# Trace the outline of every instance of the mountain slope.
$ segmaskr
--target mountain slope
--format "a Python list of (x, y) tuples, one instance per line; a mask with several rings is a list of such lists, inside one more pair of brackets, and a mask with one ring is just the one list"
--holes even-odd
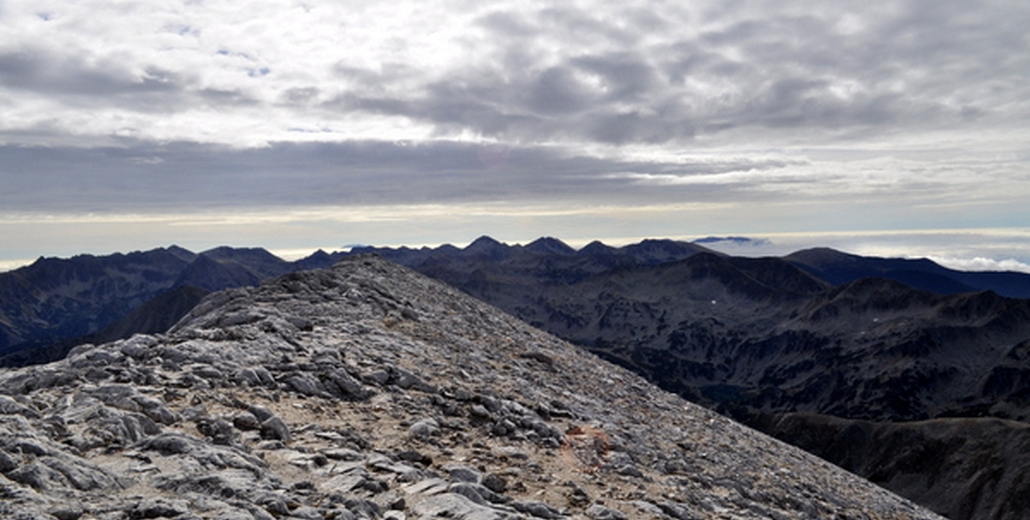
[(827, 248), (816, 248), (795, 252), (783, 258), (788, 261), (825, 280), (837, 285), (849, 283), (861, 278), (874, 277), (888, 278), (916, 288), (941, 294), (953, 294), (989, 290), (1004, 296), (1015, 298), (1030, 298), (1030, 274), (1013, 272), (970, 272), (948, 269), (927, 259), (910, 259), (867, 257), (845, 253)]
[[(1005, 298), (990, 292), (943, 295), (919, 290), (885, 278), (863, 278), (835, 287), (778, 258), (745, 259), (698, 253), (679, 261), (658, 265), (569, 264), (564, 256), (536, 255), (525, 260), (425, 262), (414, 266), (534, 325), (579, 344), (605, 358), (636, 371), (663, 388), (748, 421), (760, 413), (803, 411), (879, 421), (908, 421), (939, 417), (994, 417), (1028, 420), (1030, 409), (1030, 300)], [(1018, 518), (1023, 513), (1018, 482), (1008, 481), (984, 488), (945, 487), (947, 475), (935, 475), (929, 465), (919, 477), (932, 484), (926, 491), (891, 480), (879, 481), (940, 511), (983, 511), (996, 507), (1002, 517)], [(942, 467), (964, 467), (969, 452), (940, 453)], [(1015, 460), (995, 457), (1006, 472), (1026, 473)], [(612, 253), (601, 244), (593, 245), (602, 256)], [(972, 506), (955, 508), (956, 501)]]
[(290, 274), (256, 287), (211, 294), (165, 336), (141, 336), (107, 345), (81, 347), (56, 364), (0, 372), (0, 515), (23, 518), (453, 518), (460, 519), (557, 518), (817, 518), (928, 519), (938, 517), (811, 456), (684, 401), (448, 287), (376, 258), (355, 256), (328, 270)]
[(916, 420), (945, 415), (990, 415), (1021, 419), (1030, 417), (1025, 381), (1030, 383), (1030, 370), (1021, 356), (1030, 341), (1030, 300), (1006, 299), (992, 293), (943, 295), (920, 291), (891, 280), (870, 278), (835, 287), (777, 258), (747, 259), (698, 252), (683, 260), (656, 265), (629, 265), (591, 272), (555, 269), (562, 257), (536, 257), (526, 262), (483, 260), (477, 262), (423, 263), (416, 268), (499, 307), (517, 317), (645, 375), (664, 388), (729, 412), (807, 411), (874, 420)]
[(99, 330), (172, 285), (182, 269), (192, 260), (180, 247), (101, 257), (82, 255), (69, 259), (41, 258), (31, 265), (0, 275), (0, 355), (19, 344), (29, 342), (40, 344), (83, 335)]
[(1025, 470), (1030, 464), (1030, 424), (996, 419), (937, 419), (922, 422), (890, 423), (849, 420), (824, 415), (802, 414), (784, 414), (762, 418), (759, 422), (762, 430), (828, 460), (921, 503), (933, 503), (937, 511), (949, 518), (1006, 519), (1023, 519), (1030, 513), (1030, 481)]
[[(19, 360), (16, 364), (47, 362), (65, 354), (72, 346), (96, 339), (95, 335), (152, 299), (175, 287), (191, 286), (210, 291), (257, 284), (263, 279), (306, 267), (301, 264), (285, 262), (263, 249), (222, 247), (196, 254), (177, 246), (143, 252), (102, 256), (82, 255), (67, 259), (42, 258), (30, 266), (0, 275), (0, 359)], [(154, 332), (149, 328), (131, 330), (123, 328), (123, 332)], [(153, 323), (167, 318), (151, 317)], [(188, 309), (182, 309), (176, 317), (185, 313)]]

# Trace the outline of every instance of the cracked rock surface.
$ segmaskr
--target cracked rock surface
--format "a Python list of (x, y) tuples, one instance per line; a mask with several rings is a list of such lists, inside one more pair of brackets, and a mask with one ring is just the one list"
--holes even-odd
[(257, 287), (211, 294), (165, 336), (142, 336), (104, 345), (79, 347), (64, 360), (48, 365), (0, 372), (0, 517), (19, 519), (99, 520), (167, 518), (348, 520), (353, 519), (766, 519), (928, 519), (940, 517), (818, 459), (658, 389), (638, 377), (434, 281), (375, 257), (356, 255), (330, 269), (285, 275)]

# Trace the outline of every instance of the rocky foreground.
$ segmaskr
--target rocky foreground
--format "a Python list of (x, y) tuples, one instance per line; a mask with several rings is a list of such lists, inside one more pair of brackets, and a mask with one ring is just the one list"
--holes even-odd
[(285, 275), (260, 287), (212, 294), (165, 336), (143, 336), (99, 346), (79, 346), (64, 361), (0, 373), (0, 517), (19, 519), (361, 519), (454, 518), (458, 519), (561, 518), (787, 519), (791, 518), (926, 519), (939, 517), (816, 458), (660, 390), (639, 378), (443, 285), (373, 256), (349, 258), (331, 269)]

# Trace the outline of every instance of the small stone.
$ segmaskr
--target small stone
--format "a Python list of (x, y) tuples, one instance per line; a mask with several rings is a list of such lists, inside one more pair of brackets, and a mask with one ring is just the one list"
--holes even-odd
[(496, 493), (506, 493), (508, 486), (507, 480), (503, 477), (493, 473), (489, 473), (482, 480), (482, 485), (487, 488)]
[(492, 418), (492, 414), (482, 405), (476, 404), (470, 407), (470, 415), (475, 418), (488, 419)]
[(405, 461), (419, 463), (427, 467), (433, 464), (432, 458), (416, 450), (405, 450), (397, 454), (397, 458)]
[(592, 520), (628, 520), (626, 516), (620, 511), (608, 508), (598, 504), (593, 504), (583, 513)]
[(381, 386), (386, 384), (390, 378), (390, 373), (386, 370), (382, 369), (378, 369), (370, 373), (363, 375), (362, 378), (369, 382), (376, 384)]
[(233, 417), (233, 425), (240, 430), (252, 431), (250, 430), (259, 430), (261, 426), (261, 423), (253, 413), (247, 412), (243, 412)]
[(189, 509), (185, 504), (179, 501), (170, 502), (162, 499), (146, 499), (136, 504), (133, 508), (128, 511), (128, 517), (133, 520), (160, 518), (171, 518), (188, 513)]
[(261, 436), (266, 439), (279, 440), (285, 443), (289, 443), (291, 439), (291, 435), (288, 427), (282, 419), (278, 417), (271, 417), (271, 418), (261, 423)]
[(480, 483), (481, 473), (467, 466), (455, 464), (450, 464), (443, 466), (444, 471), (447, 471), (451, 480), (458, 482)]
[(290, 516), (296, 518), (306, 520), (323, 520), (324, 518), (323, 514), (318, 509), (308, 506), (301, 506), (290, 512)]
[(79, 520), (85, 513), (84, 509), (80, 506), (76, 505), (65, 505), (49, 513), (59, 520)]
[(511, 504), (514, 509), (520, 512), (525, 513), (537, 518), (541, 518), (547, 520), (557, 520), (565, 517), (558, 509), (552, 507), (545, 503), (537, 501), (516, 501)]
[(212, 439), (215, 444), (228, 445), (232, 444), (237, 434), (232, 424), (223, 419), (212, 419), (208, 418), (197, 421), (197, 430), (202, 434)]
[(575, 507), (584, 507), (591, 502), (589, 495), (581, 488), (573, 483), (572, 488), (567, 497), (570, 506)]
[(263, 422), (273, 417), (274, 413), (267, 408), (260, 406), (255, 405), (247, 406), (247, 411), (252, 414), (256, 417), (258, 421)]
[(441, 432), (437, 421), (431, 418), (423, 419), (411, 425), (408, 430), (409, 436), (416, 438), (426, 438), (437, 435)]

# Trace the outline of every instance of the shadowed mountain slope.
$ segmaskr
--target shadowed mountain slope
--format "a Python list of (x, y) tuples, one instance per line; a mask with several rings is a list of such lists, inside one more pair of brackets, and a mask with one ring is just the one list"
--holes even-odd
[[(0, 356), (8, 360), (19, 359), (19, 364), (46, 362), (66, 353), (72, 346), (95, 339), (94, 335), (152, 299), (176, 287), (190, 286), (212, 291), (233, 287), (257, 285), (261, 280), (300, 268), (276, 257), (263, 249), (238, 249), (222, 247), (196, 254), (177, 246), (143, 252), (102, 256), (82, 255), (67, 259), (40, 258), (32, 265), (6, 273), (0, 273)], [(159, 303), (150, 309), (179, 312), (172, 322), (188, 309), (175, 309)], [(148, 329), (133, 330), (123, 327), (122, 333), (156, 332)], [(151, 317), (151, 323), (167, 322), (169, 317)]]
[[(1021, 356), (1030, 338), (1030, 300), (1004, 298), (989, 292), (945, 295), (922, 291), (886, 278), (864, 278), (836, 287), (781, 259), (728, 257), (678, 243), (656, 242), (618, 249), (597, 248), (597, 254), (535, 253), (483, 239), (466, 250), (381, 250), (377, 251), (492, 304), (531, 324), (590, 349), (597, 354), (647, 375), (662, 387), (728, 412), (810, 411), (871, 420), (915, 420), (948, 415), (984, 415), (1021, 419), (1030, 416), (1024, 383), (1030, 376)], [(633, 256), (639, 250), (675, 251), (676, 261), (661, 263), (657, 254)]]
[(23, 343), (42, 344), (95, 332), (129, 313), (134, 308), (172, 286), (179, 274), (194, 259), (181, 247), (126, 254), (116, 254), (104, 257), (82, 255), (67, 259), (41, 258), (31, 265), (0, 275), (0, 354), (8, 353), (11, 348)]
[(879, 277), (891, 279), (913, 287), (941, 294), (951, 294), (989, 290), (1004, 296), (1016, 298), (1030, 298), (1030, 274), (1014, 272), (970, 272), (948, 269), (927, 259), (909, 259), (866, 257), (845, 253), (827, 248), (817, 248), (795, 252), (783, 258), (828, 282), (838, 285), (845, 284), (865, 277)]
[(1015, 520), (1025, 518), (1030, 509), (1030, 478), (1025, 469), (1030, 466), (1030, 424), (998, 419), (936, 419), (922, 422), (888, 423), (850, 420), (815, 414), (786, 414), (766, 417), (753, 422), (764, 431), (835, 463), (841, 467), (921, 503), (933, 503), (937, 511), (948, 518)]
[(201, 301), (209, 292), (195, 287), (181, 286), (169, 290), (142, 304), (124, 317), (95, 333), (80, 337), (48, 344), (37, 348), (19, 350), (0, 358), (0, 366), (11, 367), (18, 367), (55, 361), (62, 359), (76, 346), (87, 343), (99, 344), (128, 338), (135, 334), (158, 334), (166, 331)]

